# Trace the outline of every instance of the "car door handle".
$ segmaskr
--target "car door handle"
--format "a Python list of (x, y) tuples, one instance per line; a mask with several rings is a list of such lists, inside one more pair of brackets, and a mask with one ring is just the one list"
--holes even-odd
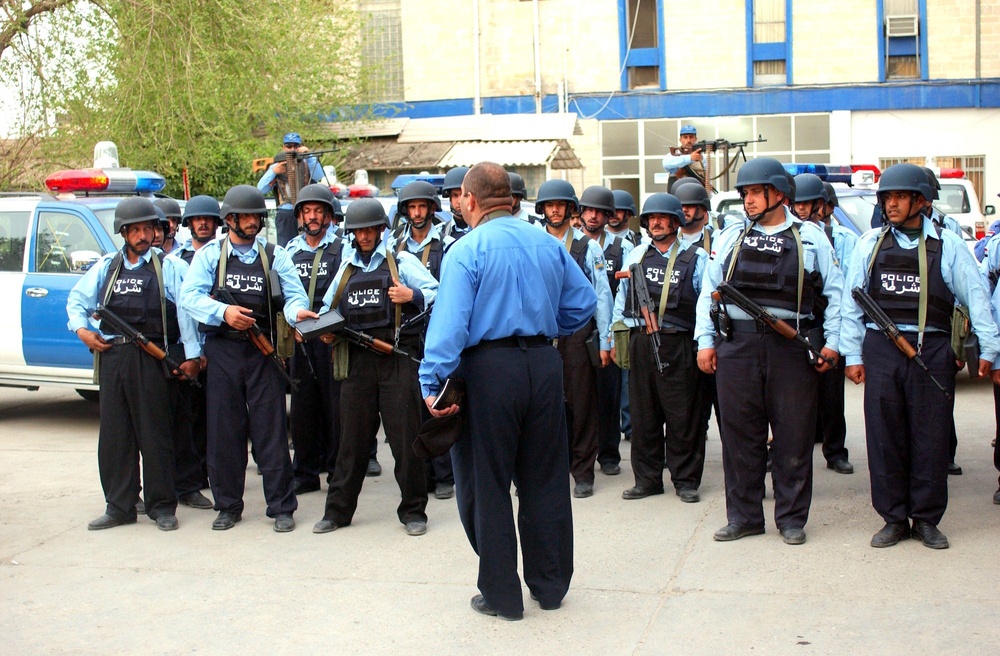
[(49, 290), (44, 288), (38, 287), (32, 287), (25, 290), (26, 295), (32, 298), (42, 298), (48, 295)]

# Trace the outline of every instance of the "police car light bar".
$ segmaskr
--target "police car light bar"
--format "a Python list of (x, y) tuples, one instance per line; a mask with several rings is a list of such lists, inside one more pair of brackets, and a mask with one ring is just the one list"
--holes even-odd
[(158, 192), (165, 188), (166, 182), (164, 177), (152, 171), (136, 171), (128, 169), (80, 169), (59, 171), (49, 176), (45, 182), (48, 189), (56, 193), (72, 192), (148, 193)]
[(433, 185), (437, 190), (439, 194), (443, 186), (445, 176), (442, 174), (419, 173), (421, 174), (401, 174), (396, 177), (391, 184), (391, 187), (397, 195), (399, 190), (411, 182), (416, 181), (424, 181)]
[(965, 178), (965, 173), (962, 169), (956, 168), (941, 168), (940, 173), (938, 177), (941, 179), (961, 179)]
[(844, 165), (822, 164), (784, 164), (784, 168), (793, 176), (806, 173), (816, 174), (821, 180), (832, 183), (843, 183), (851, 186), (854, 173), (859, 170), (872, 171), (874, 180), (876, 182), (881, 172), (874, 165)]

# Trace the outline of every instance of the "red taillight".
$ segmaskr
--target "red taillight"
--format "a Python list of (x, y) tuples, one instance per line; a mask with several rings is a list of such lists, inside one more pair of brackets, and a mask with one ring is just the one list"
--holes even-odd
[(974, 225), (974, 229), (975, 235), (977, 240), (986, 237), (986, 226), (984, 222), (976, 221)]

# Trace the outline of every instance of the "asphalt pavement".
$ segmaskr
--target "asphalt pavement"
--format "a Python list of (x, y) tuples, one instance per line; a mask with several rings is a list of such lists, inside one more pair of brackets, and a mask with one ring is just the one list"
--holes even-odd
[(1000, 508), (990, 501), (998, 483), (990, 445), (995, 429), (991, 386), (960, 377), (956, 411), (962, 476), (950, 478), (950, 505), (940, 527), (952, 543), (949, 550), (933, 551), (912, 540), (887, 549), (872, 549), (868, 540), (883, 524), (870, 505), (860, 389), (848, 384), (848, 445), (857, 473), (843, 476), (827, 469), (818, 446), (815, 452), (814, 496), (805, 546), (783, 545), (773, 523), (773, 499), (766, 499), (767, 534), (730, 543), (713, 542), (712, 533), (726, 523), (721, 451), (713, 418), (700, 504), (685, 504), (671, 494), (634, 501), (622, 501), (620, 492), (634, 484), (625, 441), (621, 476), (598, 475), (592, 499), (574, 499), (575, 575), (561, 610), (543, 611), (525, 595), (525, 620), (511, 623), (475, 614), (468, 602), (476, 592), (477, 560), (465, 537), (453, 501), (428, 500), (429, 529), (424, 537), (408, 537), (394, 515), (398, 497), (388, 444), (378, 445), (384, 475), (366, 479), (354, 524), (329, 534), (313, 535), (310, 528), (322, 516), (325, 491), (300, 496), (296, 531), (277, 535), (265, 513), (260, 478), (248, 468), (244, 520), (230, 531), (211, 531), (215, 511), (178, 508), (179, 530), (164, 534), (145, 516), (137, 524), (92, 533), (85, 526), (105, 509), (96, 460), (98, 409), (69, 390), (0, 390), (0, 651), (9, 654), (301, 654), (308, 653), (475, 654), (868, 654), (883, 653), (1000, 654), (1000, 626), (996, 612), (1000, 588)]

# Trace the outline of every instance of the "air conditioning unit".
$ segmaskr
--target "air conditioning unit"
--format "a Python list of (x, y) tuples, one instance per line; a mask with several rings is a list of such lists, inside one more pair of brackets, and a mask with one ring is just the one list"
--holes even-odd
[(915, 15), (892, 15), (885, 18), (885, 32), (887, 37), (914, 37), (918, 35), (919, 31), (919, 16)]

